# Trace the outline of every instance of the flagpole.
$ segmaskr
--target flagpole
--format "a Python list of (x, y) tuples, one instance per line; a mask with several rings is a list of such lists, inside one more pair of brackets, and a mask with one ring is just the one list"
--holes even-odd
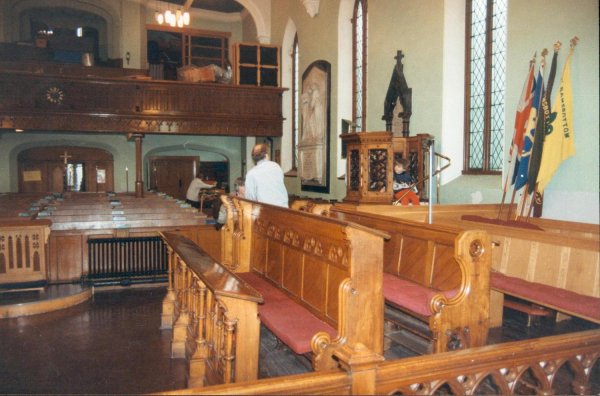
[(513, 191), (510, 205), (508, 211), (507, 217), (507, 221), (511, 220), (510, 219), (511, 214), (512, 210), (512, 206), (514, 205), (514, 201), (516, 194), (516, 189), (513, 189)]
[(529, 208), (528, 209), (528, 213), (525, 222), (529, 222), (529, 221), (532, 211), (534, 204), (535, 198), (537, 191), (537, 182), (532, 195), (531, 194), (531, 199)]
[(575, 148), (573, 136), (572, 114), (573, 102), (571, 87), (570, 68), (571, 59), (574, 48), (577, 44), (578, 38), (574, 37), (571, 41), (570, 49), (562, 75), (560, 86), (557, 93), (554, 105), (553, 114), (557, 113), (553, 120), (546, 136), (545, 146), (542, 160), (540, 164), (540, 174), (538, 177), (538, 191), (543, 194), (543, 192), (561, 163), (569, 157), (575, 154)]
[[(508, 162), (509, 164), (503, 188), (503, 195), (497, 218), (500, 220), (506, 196), (509, 186), (509, 178), (512, 186), (514, 183), (514, 174), (518, 163), (518, 159), (522, 146), (523, 133), (527, 125), (522, 118), (525, 113), (529, 116), (529, 111), (525, 111), (531, 108), (532, 97), (531, 96), (534, 79), (534, 71), (537, 54), (537, 50), (529, 63), (529, 70), (522, 91), (515, 118), (515, 124)], [(515, 191), (514, 189), (510, 206), (514, 203)], [(509, 209), (507, 220), (510, 220), (511, 207)]]

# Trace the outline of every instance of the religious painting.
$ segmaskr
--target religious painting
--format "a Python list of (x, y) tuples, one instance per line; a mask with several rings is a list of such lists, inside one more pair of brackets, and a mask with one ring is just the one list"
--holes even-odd
[(313, 62), (302, 75), (301, 116), (301, 133), (298, 145), (298, 174), (300, 178), (302, 191), (310, 191), (324, 193), (329, 193), (330, 177), (329, 141), (330, 131), (330, 95), (331, 85), (330, 74), (331, 66), (329, 62), (321, 60)]

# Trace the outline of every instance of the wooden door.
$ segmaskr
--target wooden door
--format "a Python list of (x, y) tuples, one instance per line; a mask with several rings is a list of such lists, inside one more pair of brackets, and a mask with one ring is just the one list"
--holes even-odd
[[(112, 154), (102, 149), (84, 147), (62, 146), (54, 146), (50, 147), (37, 147), (24, 150), (18, 156), (19, 192), (52, 192), (63, 193), (65, 165), (63, 155), (67, 154), (68, 164), (82, 164), (85, 174), (83, 178), (85, 182), (81, 191), (101, 192), (114, 190), (114, 170)], [(104, 170), (102, 179), (97, 177), (97, 170)], [(96, 183), (103, 179), (104, 183)]]
[(175, 198), (181, 199), (185, 199), (188, 186), (193, 179), (195, 174), (194, 169), (198, 167), (199, 157), (193, 157), (175, 156), (171, 157), (165, 156), (155, 156), (150, 158), (151, 180), (151, 188), (169, 195)]

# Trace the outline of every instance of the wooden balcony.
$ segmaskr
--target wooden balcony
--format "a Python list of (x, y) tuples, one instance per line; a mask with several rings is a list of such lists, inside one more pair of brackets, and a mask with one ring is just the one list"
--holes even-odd
[(173, 134), (276, 137), (282, 135), (282, 94), (286, 89), (209, 83), (204, 84), (151, 80), (128, 77), (120, 78), (41, 74), (0, 69), (0, 129), (14, 129), (52, 131), (103, 132)]

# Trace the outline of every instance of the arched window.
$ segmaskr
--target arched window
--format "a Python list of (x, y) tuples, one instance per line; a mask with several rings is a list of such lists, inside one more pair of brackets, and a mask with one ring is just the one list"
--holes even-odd
[(465, 144), (464, 173), (498, 173), (502, 170), (504, 131), (504, 108), (506, 77), (505, 65), (506, 61), (506, 28), (507, 0), (467, 0), (466, 25), (466, 45), (467, 57), (465, 78), (467, 118), (465, 124)]
[(292, 54), (292, 119), (293, 123), (292, 128), (292, 170), (297, 170), (298, 164), (298, 151), (297, 146), (299, 139), (299, 62), (299, 57), (298, 36), (296, 32), (294, 39)]
[(367, 0), (355, 0), (352, 22), (353, 28), (353, 120), (357, 125), (355, 129), (357, 132), (363, 131), (366, 126), (366, 98), (367, 60)]

